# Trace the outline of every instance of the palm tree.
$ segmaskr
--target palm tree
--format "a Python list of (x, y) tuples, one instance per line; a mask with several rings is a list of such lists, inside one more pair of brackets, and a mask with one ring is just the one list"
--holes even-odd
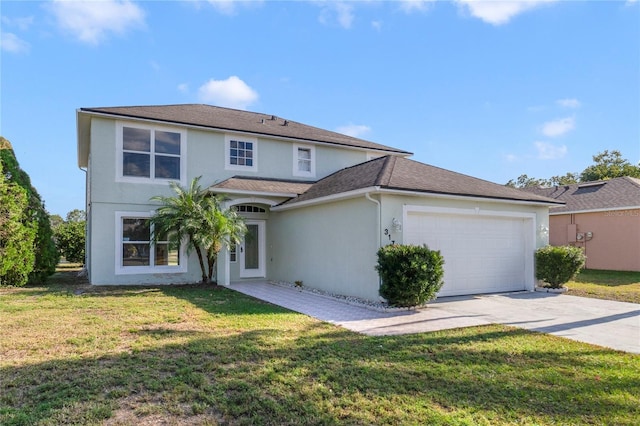
[(150, 199), (161, 203), (151, 219), (153, 232), (152, 239), (157, 242), (161, 239), (166, 239), (171, 247), (176, 249), (183, 241), (186, 245), (188, 254), (195, 250), (200, 265), (203, 284), (212, 282), (219, 252), (224, 247), (239, 243), (246, 233), (246, 228), (243, 218), (239, 216), (235, 210), (224, 208), (222, 204), (222, 199), (203, 190), (199, 184), (200, 177), (195, 177), (187, 189), (174, 182), (169, 183), (175, 195), (170, 197), (164, 196), (155, 196)]

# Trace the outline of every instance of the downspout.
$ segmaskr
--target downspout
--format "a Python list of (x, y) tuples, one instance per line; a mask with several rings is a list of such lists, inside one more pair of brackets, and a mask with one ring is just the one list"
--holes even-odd
[(88, 176), (87, 169), (80, 166), (77, 167), (85, 173), (85, 209), (85, 255), (83, 269), (83, 273), (85, 273), (88, 280), (91, 282), (89, 274), (89, 267), (88, 256), (90, 255), (89, 244), (90, 242), (88, 237), (87, 239), (89, 221), (88, 212), (89, 212), (87, 195), (88, 191), (88, 180), (87, 182)]

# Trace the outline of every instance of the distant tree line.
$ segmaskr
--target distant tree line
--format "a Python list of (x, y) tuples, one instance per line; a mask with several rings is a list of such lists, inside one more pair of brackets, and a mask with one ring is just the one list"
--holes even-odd
[(584, 182), (590, 182), (604, 180), (626, 176), (640, 178), (640, 164), (634, 165), (627, 160), (623, 158), (621, 152), (617, 150), (610, 151), (606, 150), (593, 156), (594, 163), (586, 168), (580, 173), (573, 173), (569, 172), (562, 176), (554, 176), (548, 179), (541, 179), (529, 177), (525, 174), (521, 175), (515, 180), (509, 180), (506, 185), (512, 187), (520, 188), (531, 187), (546, 187), (567, 185)]
[(54, 240), (60, 256), (69, 262), (76, 263), (84, 263), (85, 257), (85, 233), (86, 215), (83, 210), (74, 209), (67, 214), (65, 219), (58, 215), (52, 215), (50, 218), (54, 236)]

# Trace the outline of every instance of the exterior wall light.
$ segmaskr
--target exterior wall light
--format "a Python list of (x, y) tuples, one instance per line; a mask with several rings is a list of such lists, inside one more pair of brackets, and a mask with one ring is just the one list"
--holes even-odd
[(549, 234), (549, 227), (544, 224), (540, 224), (538, 228), (538, 232), (540, 237), (542, 238), (546, 238)]
[(398, 219), (394, 218), (393, 218), (391, 223), (391, 227), (392, 231), (397, 232), (403, 231), (402, 230), (402, 224)]

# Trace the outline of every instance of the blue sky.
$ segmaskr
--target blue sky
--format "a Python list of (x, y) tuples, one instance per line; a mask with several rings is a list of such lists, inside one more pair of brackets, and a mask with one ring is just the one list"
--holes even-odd
[(524, 174), (541, 179), (585, 169), (599, 151), (617, 149), (635, 165), (640, 161), (640, 1), (393, 1), (327, 1), (289, 2), (182, 1), (17, 2), (1, 1), (1, 52), (0, 133), (12, 142), (21, 166), (29, 173), (50, 212), (64, 216), (70, 210), (84, 207), (84, 173), (76, 167), (76, 109), (83, 107), (192, 103), (208, 103), (270, 114), (415, 152), (415, 160), (503, 184)]

